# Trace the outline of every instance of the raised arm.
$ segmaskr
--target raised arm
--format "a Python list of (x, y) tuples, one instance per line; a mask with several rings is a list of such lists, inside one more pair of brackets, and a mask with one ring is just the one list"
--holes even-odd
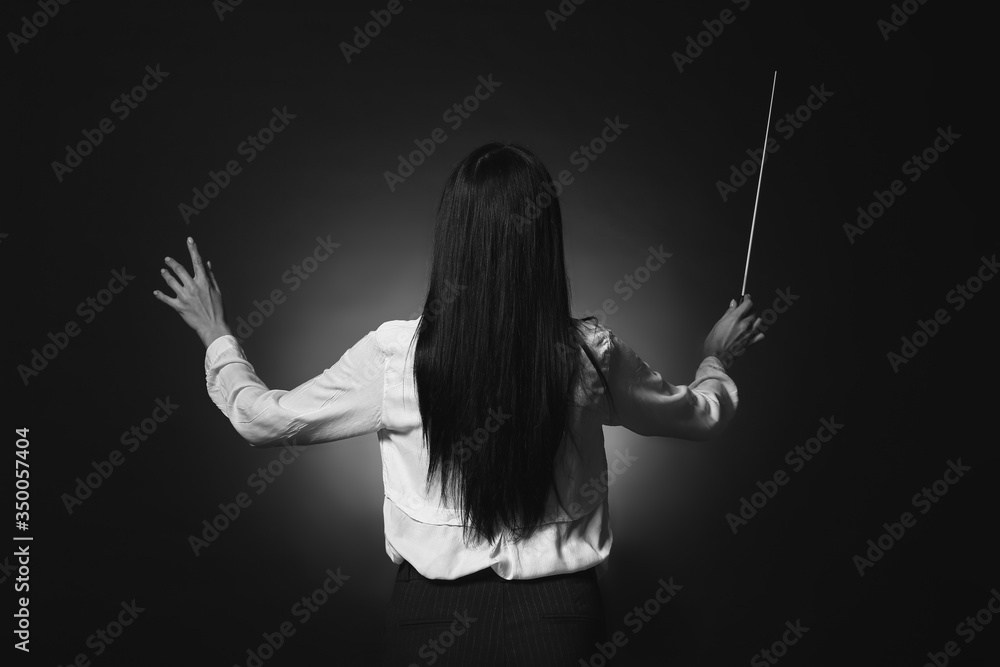
[(372, 331), (344, 353), (334, 365), (292, 390), (269, 389), (258, 377), (233, 335), (225, 335), (213, 341), (206, 351), (205, 364), (207, 389), (211, 398), (243, 438), (254, 447), (279, 446), (289, 441), (302, 445), (333, 441), (373, 432), (382, 428), (382, 408), (384, 392), (384, 367), (386, 356), (377, 339), (377, 333)]
[(162, 276), (175, 293), (173, 298), (155, 289), (154, 296), (175, 310), (206, 345), (205, 366), (207, 389), (211, 398), (240, 434), (253, 446), (274, 446), (284, 444), (309, 444), (338, 440), (376, 431), (382, 428), (382, 411), (386, 354), (379, 344), (376, 331), (370, 332), (342, 355), (336, 363), (322, 373), (292, 390), (269, 389), (257, 376), (240, 345), (225, 323), (222, 296), (209, 261), (205, 267), (195, 242), (188, 236), (187, 245), (192, 260), (193, 276), (182, 265), (168, 256), (164, 261), (177, 275), (163, 268)]
[(725, 370), (735, 356), (747, 346), (762, 339), (763, 335), (755, 332), (760, 320), (754, 320), (751, 310), (752, 305), (748, 296), (738, 307), (734, 301), (705, 341), (705, 357), (697, 369), (694, 380), (688, 385), (674, 385), (665, 380), (610, 330), (610, 357), (609, 382), (615, 409), (612, 414), (610, 425), (621, 425), (641, 435), (670, 437), (694, 440), (708, 440), (719, 436), (734, 416), (738, 401), (737, 386)]

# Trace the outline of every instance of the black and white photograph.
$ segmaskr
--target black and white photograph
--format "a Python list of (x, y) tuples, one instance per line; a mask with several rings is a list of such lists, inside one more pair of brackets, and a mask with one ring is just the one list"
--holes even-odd
[(4, 315), (7, 540), (0, 552), (0, 583), (9, 609), (5, 665), (292, 667), (985, 667), (1000, 665), (1000, 467), (995, 423), (1000, 269), (994, 211), (995, 133), (982, 121), (995, 113), (995, 15), (988, 5), (907, 0), (846, 4), (751, 0), (676, 1), (182, 0), (176, 3), (13, 0), (4, 6), (10, 132), (0, 237)]

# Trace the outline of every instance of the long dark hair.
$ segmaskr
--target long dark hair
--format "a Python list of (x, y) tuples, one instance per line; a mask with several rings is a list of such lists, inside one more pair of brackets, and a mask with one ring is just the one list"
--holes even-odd
[(454, 167), (443, 191), (438, 208), (429, 288), (417, 334), (414, 371), (425, 442), (429, 452), (428, 489), (440, 469), (442, 503), (450, 496), (461, 506), (465, 538), (494, 542), (505, 528), (516, 542), (531, 536), (544, 518), (548, 496), (554, 480), (555, 456), (563, 435), (582, 349), (594, 365), (608, 395), (606, 381), (572, 319), (569, 284), (565, 268), (561, 212), (550, 175), (539, 159), (527, 149), (511, 142), (493, 142), (476, 149)]

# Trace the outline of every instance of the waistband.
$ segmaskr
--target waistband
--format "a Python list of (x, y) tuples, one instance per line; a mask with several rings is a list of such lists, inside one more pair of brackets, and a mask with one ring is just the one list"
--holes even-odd
[(473, 573), (454, 579), (431, 579), (424, 576), (407, 561), (403, 560), (398, 569), (396, 581), (423, 581), (438, 584), (459, 584), (480, 581), (494, 581), (508, 583), (522, 581), (541, 581), (567, 579), (597, 579), (597, 566), (570, 573), (563, 573), (525, 580), (506, 580), (495, 572), (491, 566)]

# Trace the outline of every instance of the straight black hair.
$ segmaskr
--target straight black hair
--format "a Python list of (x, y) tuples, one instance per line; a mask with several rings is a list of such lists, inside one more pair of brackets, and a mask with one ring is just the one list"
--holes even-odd
[(539, 159), (527, 149), (511, 142), (493, 142), (476, 149), (455, 166), (446, 183), (438, 207), (429, 287), (417, 333), (414, 372), (428, 458), (427, 489), (440, 470), (441, 500), (461, 507), (465, 539), (493, 543), (506, 531), (518, 542), (532, 535), (544, 518), (547, 500), (554, 483), (556, 453), (562, 440), (583, 350), (597, 370), (608, 398), (607, 382), (571, 315), (569, 283), (565, 268), (561, 212), (550, 175)]

